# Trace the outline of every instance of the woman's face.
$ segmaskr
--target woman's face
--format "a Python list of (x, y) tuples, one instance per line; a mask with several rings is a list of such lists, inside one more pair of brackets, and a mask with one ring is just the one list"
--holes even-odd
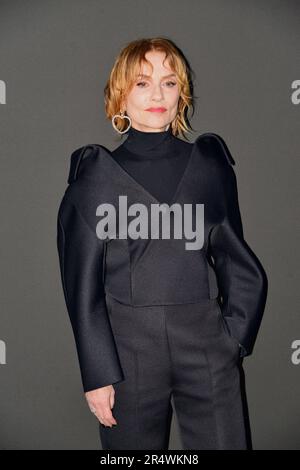
[(146, 59), (150, 61), (153, 67), (152, 75), (150, 66), (146, 63), (142, 64), (141, 74), (136, 80), (126, 98), (125, 103), (126, 114), (132, 119), (132, 127), (140, 131), (153, 132), (165, 131), (176, 116), (177, 112), (179, 97), (179, 87), (176, 76), (169, 67), (167, 60), (163, 66), (163, 61), (166, 53), (157, 51), (149, 51), (146, 55)]

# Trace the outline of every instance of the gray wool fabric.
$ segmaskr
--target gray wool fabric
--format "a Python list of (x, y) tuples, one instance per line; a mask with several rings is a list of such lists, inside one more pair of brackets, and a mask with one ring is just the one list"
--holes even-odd
[[(57, 242), (63, 290), (76, 344), (84, 392), (112, 384), (117, 392), (115, 408), (118, 425), (112, 428), (99, 427), (103, 449), (157, 449), (167, 448), (171, 412), (170, 397), (174, 398), (184, 448), (199, 449), (213, 449), (246, 448), (245, 424), (243, 416), (240, 383), (241, 358), (252, 353), (264, 311), (267, 294), (267, 276), (260, 262), (244, 239), (233, 159), (223, 139), (215, 133), (201, 134), (192, 145), (178, 140), (169, 131), (146, 136), (134, 129), (123, 144), (113, 152), (99, 144), (89, 144), (72, 152), (67, 187), (59, 208), (57, 222)], [(186, 236), (180, 239), (120, 238), (100, 239), (95, 231), (99, 218), (96, 211), (99, 204), (110, 204), (119, 211), (119, 195), (127, 195), (128, 205), (141, 204), (150, 210), (152, 204), (191, 204), (194, 216), (196, 204), (204, 204), (204, 244), (200, 250), (186, 250)], [(167, 181), (162, 190), (161, 181)], [(156, 185), (155, 176), (161, 183)]]

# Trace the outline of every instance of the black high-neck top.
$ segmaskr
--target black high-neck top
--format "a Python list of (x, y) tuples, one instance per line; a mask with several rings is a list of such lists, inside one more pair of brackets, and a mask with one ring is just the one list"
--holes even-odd
[(171, 126), (167, 131), (155, 132), (144, 132), (131, 127), (127, 133), (127, 139), (111, 153), (116, 162), (153, 196), (161, 203), (165, 203), (170, 204), (175, 193), (176, 189), (185, 169), (190, 156), (193, 144), (184, 141), (172, 135)]

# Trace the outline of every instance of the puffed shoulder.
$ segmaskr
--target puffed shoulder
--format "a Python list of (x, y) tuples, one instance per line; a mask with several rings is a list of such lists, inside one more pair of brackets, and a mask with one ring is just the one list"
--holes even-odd
[(232, 165), (235, 165), (235, 162), (224, 140), (219, 134), (207, 132), (199, 136), (196, 141), (199, 146), (204, 146), (206, 154), (210, 155), (215, 158), (225, 161)]
[(97, 158), (99, 150), (99, 145), (95, 144), (90, 144), (81, 147), (75, 150), (71, 155), (70, 167), (69, 171), (68, 180), (68, 184), (70, 184), (76, 180), (82, 172), (84, 172), (85, 168)]
[[(99, 155), (100, 151), (104, 154), (109, 153), (109, 150), (102, 145), (98, 144), (89, 144), (78, 148), (72, 152), (71, 157), (68, 179), (68, 184), (70, 184), (77, 180), (81, 176), (85, 176), (91, 178), (95, 177), (95, 175), (100, 169)], [(196, 150), (220, 163), (225, 162), (235, 166), (234, 160), (225, 142), (221, 136), (215, 133), (208, 132), (198, 136), (195, 142)]]

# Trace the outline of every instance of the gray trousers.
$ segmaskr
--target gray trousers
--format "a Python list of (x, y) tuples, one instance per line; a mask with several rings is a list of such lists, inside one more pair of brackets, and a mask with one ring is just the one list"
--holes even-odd
[(115, 402), (112, 412), (118, 424), (110, 428), (98, 422), (102, 449), (129, 450), (159, 450), (168, 449), (172, 411), (171, 396), (173, 398), (183, 449), (202, 450), (247, 450), (246, 428), (241, 391), (241, 362), (238, 342), (228, 334), (217, 299), (208, 299), (198, 303), (138, 307), (122, 304), (107, 295), (107, 306), (121, 363), (126, 379), (113, 385), (115, 390)]

